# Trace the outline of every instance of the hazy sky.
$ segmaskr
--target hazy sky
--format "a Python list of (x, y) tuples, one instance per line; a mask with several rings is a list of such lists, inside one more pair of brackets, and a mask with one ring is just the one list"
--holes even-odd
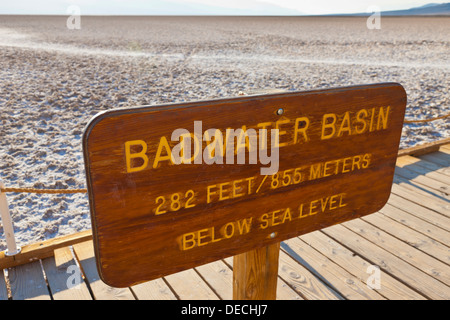
[(431, 2), (436, 3), (444, 3), (450, 1), (428, 0), (355, 0), (344, 1), (328, 0), (0, 0), (0, 14), (67, 14), (67, 8), (71, 5), (78, 5), (82, 14), (104, 14), (108, 15), (125, 14), (212, 14), (233, 14), (235, 9), (237, 13), (274, 14), (287, 14), (293, 9), (292, 14), (318, 14), (366, 12), (369, 7), (377, 6), (382, 10), (389, 10), (406, 9), (424, 5)]

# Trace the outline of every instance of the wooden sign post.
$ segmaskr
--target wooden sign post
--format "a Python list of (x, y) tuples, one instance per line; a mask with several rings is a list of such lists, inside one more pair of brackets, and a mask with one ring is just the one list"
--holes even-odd
[(234, 256), (233, 263), (233, 300), (275, 300), (277, 284), (280, 242)]
[(84, 134), (83, 143), (95, 251), (98, 270), (103, 281), (112, 286), (123, 287), (157, 278), (234, 255), (234, 298), (239, 299), (275, 299), (279, 243), (284, 240), (375, 212), (384, 206), (390, 194), (406, 104), (406, 94), (401, 84), (381, 84), (322, 90), (240, 97), (229, 99), (112, 110), (97, 115), (89, 124)]

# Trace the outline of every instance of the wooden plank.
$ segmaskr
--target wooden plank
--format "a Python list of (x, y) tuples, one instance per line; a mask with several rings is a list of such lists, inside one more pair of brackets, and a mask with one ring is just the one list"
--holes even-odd
[(444, 146), (450, 142), (450, 138), (446, 138), (440, 140), (429, 143), (428, 143), (413, 147), (400, 150), (399, 149), (398, 157), (408, 155), (418, 156), (438, 151), (440, 147)]
[(428, 191), (406, 183), (402, 183), (399, 185), (393, 183), (392, 189), (392, 193), (407, 200), (407, 202), (421, 206), (426, 209), (434, 211), (444, 216), (450, 217), (450, 206), (449, 202), (442, 199), (438, 197), (438, 195), (430, 193)]
[(135, 299), (129, 288), (114, 288), (107, 285), (101, 281), (97, 271), (92, 241), (86, 241), (88, 242), (78, 243), (73, 246), (76, 257), (82, 269), (82, 271), (96, 300), (133, 300)]
[(233, 272), (231, 268), (221, 260), (213, 262), (194, 268), (222, 300), (232, 300), (233, 298), (232, 292), (233, 284)]
[(0, 301), (4, 300), (8, 300), (8, 295), (5, 278), (4, 276), (4, 272), (1, 268), (0, 271)]
[(393, 194), (391, 197), (389, 204), (396, 208), (406, 211), (413, 215), (430, 223), (446, 231), (450, 231), (450, 222), (449, 217), (443, 215), (439, 213), (429, 209), (426, 207), (417, 204), (398, 196)]
[(415, 172), (408, 167), (396, 167), (395, 174), (409, 180), (409, 182), (420, 187), (422, 185), (427, 186), (431, 188), (440, 192), (444, 192), (444, 196), (449, 188), (448, 183), (439, 181), (422, 174)]
[(421, 159), (424, 159), (430, 162), (440, 165), (444, 167), (449, 167), (450, 165), (450, 156), (448, 153), (441, 151), (430, 154), (428, 154), (420, 156)]
[[(95, 248), (100, 275), (107, 284), (123, 287), (263, 247), (307, 232), (372, 213), (380, 209), (389, 197), (404, 117), (406, 93), (400, 84), (385, 83), (373, 85), (257, 96), (245, 96), (240, 98), (114, 110), (101, 113), (90, 122), (83, 137), (83, 143)], [(279, 155), (269, 176), (264, 171), (266, 165), (245, 162), (259, 148), (267, 151), (269, 144), (262, 129), (279, 130), (280, 135), (276, 150)], [(194, 156), (179, 157), (183, 144), (178, 136), (172, 140), (175, 130), (186, 132), (197, 151)], [(210, 162), (211, 146), (215, 148), (214, 156), (225, 155), (224, 164), (234, 163), (232, 167)], [(237, 143), (231, 143), (229, 129), (238, 130)], [(212, 142), (205, 138), (205, 131), (210, 138), (212, 127), (216, 141)], [(244, 161), (236, 165), (236, 154), (244, 156)]]
[(163, 279), (159, 278), (161, 279), (156, 279), (151, 281), (142, 283), (131, 287), (132, 291), (138, 300), (176, 300), (177, 298), (171, 290), (169, 286), (165, 283)]
[(66, 247), (55, 250), (55, 257), (50, 257), (42, 260), (43, 267), (45, 272), (51, 293), (54, 300), (93, 300), (85, 283), (82, 277), (81, 270), (77, 265), (71, 251), (70, 251), (69, 247)]
[(440, 151), (445, 153), (450, 154), (450, 144), (445, 144), (447, 145), (443, 145), (440, 147)]
[(401, 209), (388, 204), (380, 210), (381, 213), (389, 218), (405, 225), (412, 229), (417, 231), (438, 242), (448, 247), (449, 246), (450, 232), (443, 229), (435, 225), (432, 217), (428, 217), (429, 221), (420, 218), (410, 213), (405, 208)]
[(337, 225), (323, 230), (326, 234), (343, 243), (349, 248), (381, 268), (385, 272), (389, 273), (427, 297), (431, 299), (444, 300), (450, 299), (450, 288), (441, 282), (423, 272), (414, 266), (404, 261), (393, 254), (388, 252), (375, 244), (369, 241), (341, 225)]
[[(412, 243), (414, 239), (409, 231), (400, 225), (394, 232), (398, 237), (401, 237), (403, 233), (408, 233), (411, 237), (411, 243), (407, 243), (404, 242), (395, 237), (367, 222), (363, 219), (356, 220), (344, 223), (343, 225), (349, 229), (399, 258), (412, 265), (434, 278), (447, 285), (450, 285), (450, 266), (417, 249), (416, 246), (418, 246), (422, 243)], [(369, 221), (376, 221), (385, 228), (389, 228), (389, 226), (381, 221), (381, 222), (376, 218), (377, 214), (374, 214), (372, 219)], [(448, 260), (448, 249), (446, 255), (446, 260)]]
[(277, 284), (277, 300), (303, 300), (301, 296), (290, 287), (284, 280), (279, 277)]
[(167, 276), (164, 278), (170, 286), (180, 300), (219, 300), (219, 297), (205, 282), (196, 272), (194, 269), (189, 269), (184, 271)]
[(310, 300), (344, 300), (344, 297), (334, 290), (325, 284), (307, 269), (304, 267), (283, 251), (280, 252), (279, 271), (279, 275), (287, 284), (305, 299)]
[(6, 256), (4, 251), (0, 252), (0, 269), (10, 268), (16, 266), (38, 260), (53, 256), (54, 250), (77, 243), (92, 240), (92, 233), (90, 229), (82, 232), (69, 235), (52, 239), (23, 246), (19, 254), (12, 256)]
[(36, 261), (8, 269), (8, 276), (11, 288), (12, 300), (51, 300), (51, 299), (41, 267), (40, 261)]
[[(233, 280), (233, 276), (232, 272), (233, 258), (229, 257), (228, 264), (221, 260), (201, 266), (195, 268), (201, 276), (218, 295), (224, 300), (230, 300), (234, 297), (232, 296)], [(277, 300), (299, 300), (302, 298), (293, 290), (280, 278), (278, 278), (276, 296)]]
[[(407, 245), (411, 247), (419, 250), (427, 255), (439, 260), (445, 264), (450, 264), (450, 247), (439, 242), (400, 223), (380, 213), (378, 213), (362, 219), (375, 227), (388, 233), (392, 236), (400, 240)], [(433, 268), (432, 274), (438, 273), (437, 269)], [(450, 275), (443, 273), (443, 277), (450, 277)], [(446, 238), (450, 240), (450, 237)], [(418, 258), (420, 257), (416, 256), (414, 257)], [(446, 270), (448, 268), (444, 266)], [(411, 252), (414, 253), (413, 249)]]
[[(361, 256), (350, 250), (324, 233), (318, 231), (301, 236), (300, 239), (313, 248), (320, 252), (329, 259), (337, 264), (354, 276), (360, 279), (363, 283), (367, 284), (371, 275), (370, 268), (373, 263)], [(386, 298), (392, 300), (423, 300), (426, 298), (410, 288), (387, 273), (382, 272), (381, 277), (381, 287), (372, 289)]]
[(298, 238), (293, 238), (282, 243), (283, 250), (290, 256), (305, 267), (317, 277), (332, 288), (339, 292), (343, 297), (349, 300), (385, 300), (385, 298), (369, 287), (358, 278), (351, 274), (311, 247)]
[(406, 156), (404, 157), (398, 158), (397, 163), (398, 166), (400, 158), (402, 162), (406, 165), (410, 164), (414, 164), (430, 171), (436, 172), (446, 176), (450, 176), (450, 168), (448, 167), (444, 167), (442, 166), (426, 160), (410, 156)]
[(280, 248), (280, 243), (275, 243), (262, 248), (257, 249), (234, 256), (233, 269), (233, 300), (276, 300), (276, 296), (279, 254)]
[[(301, 296), (294, 290), (289, 286), (289, 284), (284, 281), (284, 279), (279, 276), (278, 275), (277, 288), (277, 292), (276, 294), (277, 300), (304, 300), (302, 296)], [(233, 257), (230, 257), (223, 260), (232, 270), (233, 264)]]
[(410, 159), (406, 159), (406, 157), (402, 157), (402, 158), (397, 159), (397, 166), (399, 166), (407, 169), (416, 173), (437, 181), (442, 183), (445, 187), (445, 185), (449, 185), (450, 178), (448, 175), (440, 173), (441, 172), (434, 171), (420, 165), (419, 166), (420, 160), (416, 163), (412, 162)]
[(449, 200), (449, 194), (444, 190), (437, 190), (429, 187), (429, 186), (411, 181), (399, 175), (395, 175), (393, 181), (395, 185), (398, 185), (413, 192), (413, 193), (418, 194), (434, 201), (439, 200), (443, 203), (447, 203)]

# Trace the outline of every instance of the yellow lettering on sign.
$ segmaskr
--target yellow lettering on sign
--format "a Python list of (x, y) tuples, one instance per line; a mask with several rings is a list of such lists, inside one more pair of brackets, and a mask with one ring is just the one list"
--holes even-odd
[[(129, 141), (125, 142), (125, 149), (126, 163), (127, 173), (136, 172), (143, 170), (147, 167), (149, 159), (146, 155), (147, 149), (147, 145), (144, 141), (140, 140), (132, 140), (134, 141)], [(143, 164), (139, 166), (136, 167), (132, 166), (132, 159), (137, 159), (135, 158), (139, 158), (143, 160)], [(142, 148), (140, 152), (135, 153), (131, 153), (131, 150), (132, 146), (141, 146)]]
[(197, 233), (198, 237), (197, 242), (198, 246), (203, 246), (207, 244), (209, 243), (205, 240), (202, 240), (206, 238), (210, 235), (210, 231), (207, 227), (206, 229), (199, 230)]
[(316, 200), (312, 201), (309, 205), (309, 214), (310, 216), (318, 213), (318, 208), (319, 200)]
[(207, 186), (206, 191), (206, 199), (208, 204), (214, 202), (227, 200), (241, 197), (252, 194), (252, 187), (255, 177), (252, 177), (244, 179), (239, 179), (235, 180), (212, 185)]
[[(158, 167), (159, 162), (164, 161), (170, 161), (172, 165), (173, 164), (174, 164), (172, 157), (171, 149), (165, 136), (160, 137), (160, 143), (159, 143), (155, 158), (153, 165), (153, 169), (154, 168)], [(162, 153), (163, 149), (164, 149), (166, 153), (165, 157)]]
[(262, 215), (259, 220), (260, 220), (261, 224), (260, 227), (261, 229), (265, 229), (269, 226), (269, 222), (268, 220), (269, 218), (269, 214), (266, 213)]
[(284, 213), (283, 216), (281, 223), (283, 224), (287, 222), (292, 220), (292, 217), (291, 212), (289, 208), (287, 208)]
[(346, 112), (342, 121), (337, 135), (338, 137), (342, 136), (344, 132), (347, 132), (349, 136), (350, 135), (352, 134), (351, 128), (350, 117), (350, 113), (348, 112)]
[(350, 157), (349, 158), (345, 158), (341, 161), (343, 162), (342, 167), (342, 173), (352, 172), (351, 171), (351, 167), (352, 159), (354, 158)]
[(331, 113), (323, 115), (322, 120), (321, 140), (324, 140), (349, 135), (364, 134), (367, 130), (370, 132), (383, 130), (387, 129), (390, 111), (390, 106), (385, 107), (375, 107), (368, 110), (364, 108), (355, 113), (348, 111), (342, 114), (337, 114)]
[(328, 161), (324, 163), (323, 167), (323, 171), (322, 176), (325, 177), (333, 175), (335, 172), (335, 170), (333, 170), (332, 165), (335, 163), (332, 161)]
[(223, 238), (228, 239), (234, 236), (235, 228), (235, 227), (234, 223), (230, 222), (226, 224), (221, 228), (221, 234), (225, 237)]
[(252, 218), (248, 219), (244, 219), (236, 221), (238, 229), (240, 235), (245, 234), (250, 232), (251, 225), (252, 221)]
[[(287, 134), (287, 131), (285, 130), (280, 130), (280, 126), (286, 124), (290, 123), (290, 120), (286, 118), (286, 119), (279, 120), (275, 122), (275, 129), (277, 129), (279, 130), (279, 134), (278, 132), (280, 138), (279, 138), (281, 141), (281, 136), (283, 136)], [(290, 142), (282, 142), (284, 143), (278, 142), (278, 146), (274, 146), (277, 147), (284, 147), (290, 144), (288, 143)]]
[(314, 180), (322, 177), (323, 175), (321, 170), (322, 168), (322, 164), (320, 163), (315, 164), (311, 165), (310, 170), (310, 180)]
[(163, 196), (158, 196), (155, 201), (155, 204), (158, 206), (153, 210), (155, 215), (159, 215), (167, 213), (170, 211), (175, 212), (183, 208), (187, 209), (192, 208), (196, 206), (196, 199), (194, 190), (190, 189), (184, 193), (174, 193), (167, 197)]
[(369, 167), (371, 160), (371, 154), (365, 154), (363, 157), (363, 162), (361, 166), (361, 167), (365, 169)]
[(361, 163), (362, 157), (358, 155), (358, 156), (353, 157), (352, 162), (352, 171), (356, 170), (355, 169), (355, 166), (358, 170), (361, 169)]
[(226, 223), (221, 228), (212, 227), (206, 228), (192, 232), (189, 232), (182, 235), (178, 239), (180, 250), (184, 251), (203, 246), (224, 240), (230, 239), (234, 237), (244, 235), (249, 233), (251, 229), (253, 218), (246, 218), (248, 219), (243, 219)]
[(315, 215), (321, 213), (329, 212), (347, 206), (347, 203), (345, 203), (344, 198), (346, 196), (345, 192), (340, 194), (338, 194), (314, 200), (307, 203), (303, 203), (299, 205), (298, 210), (298, 216), (294, 219), (300, 219)]
[[(148, 155), (150, 146), (143, 140), (125, 141), (125, 165), (127, 173), (139, 172), (147, 168), (149, 163), (149, 157), (153, 160), (152, 168), (160, 168), (162, 161), (172, 165), (177, 164), (189, 164), (198, 159), (203, 160), (208, 164), (223, 164), (225, 155), (227, 161), (234, 160), (235, 155), (241, 156), (245, 163), (245, 153), (249, 153), (249, 164), (258, 163), (254, 152), (256, 148), (265, 151), (268, 147), (268, 141), (262, 135), (261, 130), (275, 129), (278, 134), (278, 147), (284, 147), (295, 144), (311, 142), (312, 138), (324, 140), (373, 132), (387, 129), (389, 125), (391, 106), (385, 107), (375, 107), (368, 109), (361, 109), (357, 111), (347, 111), (340, 114), (332, 113), (323, 114), (321, 121), (313, 122), (306, 116), (296, 118), (292, 121), (285, 117), (273, 122), (262, 122), (253, 127), (247, 128), (247, 124), (236, 130), (229, 128), (225, 130), (215, 129), (208, 129), (199, 137), (193, 133), (184, 133), (179, 136), (179, 144), (174, 146), (172, 151), (170, 142), (166, 136), (161, 136), (156, 150), (154, 159)], [(324, 163), (311, 168), (311, 176), (315, 178), (334, 174), (330, 163)], [(362, 159), (352, 159), (353, 163), (343, 159), (343, 173), (353, 171), (355, 167), (362, 167)], [(318, 126), (312, 130), (313, 135), (307, 134), (313, 125)], [(221, 193), (222, 200), (229, 198), (225, 193)], [(235, 196), (239, 196), (242, 192), (235, 192), (239, 189), (234, 188)], [(178, 155), (181, 163), (175, 163)], [(233, 150), (227, 150), (228, 143)], [(191, 151), (193, 145), (194, 152)]]
[(277, 210), (261, 215), (259, 219), (260, 223), (259, 227), (261, 228), (259, 229), (265, 229), (269, 227), (275, 226), (290, 222), (293, 220), (290, 208), (283, 208), (285, 209), (281, 209)]
[(235, 198), (240, 197), (245, 195), (245, 193), (240, 193), (238, 192), (242, 190), (242, 187), (239, 187), (239, 184), (244, 180), (234, 180), (232, 184), (233, 188), (232, 189), (232, 197)]
[(217, 185), (211, 185), (207, 187), (207, 202), (208, 204), (212, 202), (212, 196), (216, 194), (216, 192), (212, 190), (215, 188), (217, 188)]
[(183, 251), (191, 249), (194, 247), (195, 247), (196, 243), (197, 243), (195, 239), (195, 233), (191, 232), (190, 233), (186, 233), (182, 235), (182, 239), (181, 241), (182, 245), (181, 248)]
[(389, 105), (386, 109), (386, 111), (384, 111), (384, 108), (380, 108), (379, 110), (377, 126), (377, 130), (386, 129), (387, 127), (388, 118), (390, 110), (390, 106)]
[[(336, 131), (335, 124), (337, 119), (335, 114), (331, 113), (333, 114), (326, 114), (323, 116), (322, 125), (322, 129), (321, 140), (329, 139), (333, 137)], [(330, 133), (328, 129), (332, 129)], [(331, 121), (331, 123), (329, 119), (333, 120)]]
[(371, 154), (366, 154), (362, 155), (359, 155), (318, 163), (311, 165), (309, 169), (309, 180), (313, 180), (338, 174), (351, 172), (357, 170), (366, 169), (369, 167), (371, 160)]
[[(294, 137), (293, 144), (294, 144), (298, 143), (299, 139), (299, 135), (301, 135), (303, 138), (304, 142), (308, 142), (309, 140), (308, 136), (306, 132), (309, 126), (310, 122), (310, 120), (306, 117), (299, 117), (301, 118), (296, 118), (295, 122), (294, 133)], [(300, 128), (299, 129), (299, 124), (305, 124)]]
[[(262, 214), (257, 220), (259, 224), (259, 229), (263, 230), (270, 227), (274, 227), (293, 222), (297, 220), (334, 211), (347, 206), (345, 201), (346, 193), (340, 193), (312, 200), (308, 202), (299, 204), (297, 213), (292, 212), (290, 208), (285, 208), (276, 210)], [(177, 240), (181, 251), (186, 251), (197, 247), (201, 247), (221, 241), (248, 234), (252, 231), (253, 216), (252, 217), (224, 223), (221, 227), (214, 227), (204, 228), (196, 231), (184, 233)]]
[(366, 123), (365, 119), (368, 115), (368, 111), (366, 109), (362, 109), (357, 113), (356, 118), (355, 125), (355, 132), (358, 134), (362, 134), (366, 131), (367, 127), (367, 123)]
[(259, 228), (263, 230), (272, 227), (281, 225), (285, 223), (289, 223), (297, 220), (333, 211), (346, 206), (345, 199), (346, 193), (341, 193), (306, 202), (299, 205), (297, 214), (292, 215), (291, 209), (287, 208), (276, 210), (262, 214), (258, 220), (259, 222)]
[(253, 182), (255, 179), (255, 177), (249, 177), (251, 178), (247, 178), (246, 180), (248, 183), (248, 193), (249, 195), (252, 194), (252, 186)]
[(226, 189), (226, 186), (230, 185), (230, 183), (227, 182), (219, 184), (219, 201), (226, 200), (230, 198), (230, 196), (229, 195), (225, 195), (226, 193), (230, 191)]

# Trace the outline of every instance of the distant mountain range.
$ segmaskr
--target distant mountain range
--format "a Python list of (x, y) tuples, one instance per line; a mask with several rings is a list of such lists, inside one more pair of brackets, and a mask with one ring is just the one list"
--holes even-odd
[[(214, 15), (218, 14), (223, 15), (252, 16), (256, 15), (285, 16), (302, 16), (306, 14), (293, 9), (284, 8), (275, 4), (271, 4), (260, 1), (256, 1), (254, 7), (246, 9), (226, 8), (210, 5), (191, 3), (181, 3), (168, 12), (166, 7), (160, 6), (164, 9), (158, 12), (157, 6), (153, 13), (154, 14), (174, 14), (176, 12), (182, 12), (186, 15)], [(386, 11), (382, 11), (380, 15), (387, 16), (395, 16), (438, 15), (450, 15), (450, 2), (445, 4), (434, 3), (430, 3), (422, 6), (404, 10)], [(344, 14), (330, 14), (326, 16), (367, 16), (373, 14), (365, 12), (366, 13)], [(162, 2), (161, 0), (153, 0)]]
[[(213, 5), (209, 5), (197, 3), (179, 3), (175, 6), (169, 8), (163, 5), (164, 1), (160, 0), (152, 0), (152, 14), (179, 14), (181, 11), (183, 15), (219, 15), (254, 16), (263, 15), (278, 16), (302, 16), (306, 14), (293, 9), (284, 8), (275, 4), (271, 4), (260, 1), (256, 1), (254, 6), (244, 9), (217, 7)], [(433, 15), (450, 15), (450, 2), (445, 4), (434, 3), (430, 3), (422, 6), (409, 9), (390, 11), (382, 11), (380, 15), (387, 16), (410, 16)], [(364, 13), (342, 14), (329, 14), (326, 16), (367, 16), (373, 14), (365, 12)]]
[[(205, 3), (174, 0), (132, 0), (122, 1), (99, 0), (97, 1), (82, 1), (81, 11), (83, 15), (212, 15), (235, 16), (306, 16), (310, 15), (291, 8), (286, 8), (279, 5), (258, 0), (250, 1), (243, 1), (241, 8), (234, 8), (231, 3), (227, 6), (218, 6), (213, 3)], [(40, 2), (33, 0), (22, 0), (21, 5), (16, 1), (4, 1), (0, 7), (0, 14), (32, 14), (36, 15), (43, 14), (57, 15), (66, 14), (67, 10), (67, 1), (53, 0), (43, 0)], [(430, 3), (423, 6), (409, 9), (392, 11), (382, 11), (380, 15), (387, 16), (402, 16), (443, 15), (450, 16), (450, 2), (445, 4), (434, 3)], [(334, 14), (327, 14), (324, 16), (367, 16), (373, 14), (365, 12), (364, 13)], [(46, 4), (41, 6), (41, 2)], [(110, 5), (113, 1), (114, 5)]]
[[(382, 16), (418, 16), (441, 15), (450, 15), (450, 3), (439, 4), (432, 3), (422, 6), (404, 10), (384, 11), (380, 12)], [(339, 14), (333, 16), (367, 16), (372, 14), (370, 13), (359, 13), (355, 14)]]

